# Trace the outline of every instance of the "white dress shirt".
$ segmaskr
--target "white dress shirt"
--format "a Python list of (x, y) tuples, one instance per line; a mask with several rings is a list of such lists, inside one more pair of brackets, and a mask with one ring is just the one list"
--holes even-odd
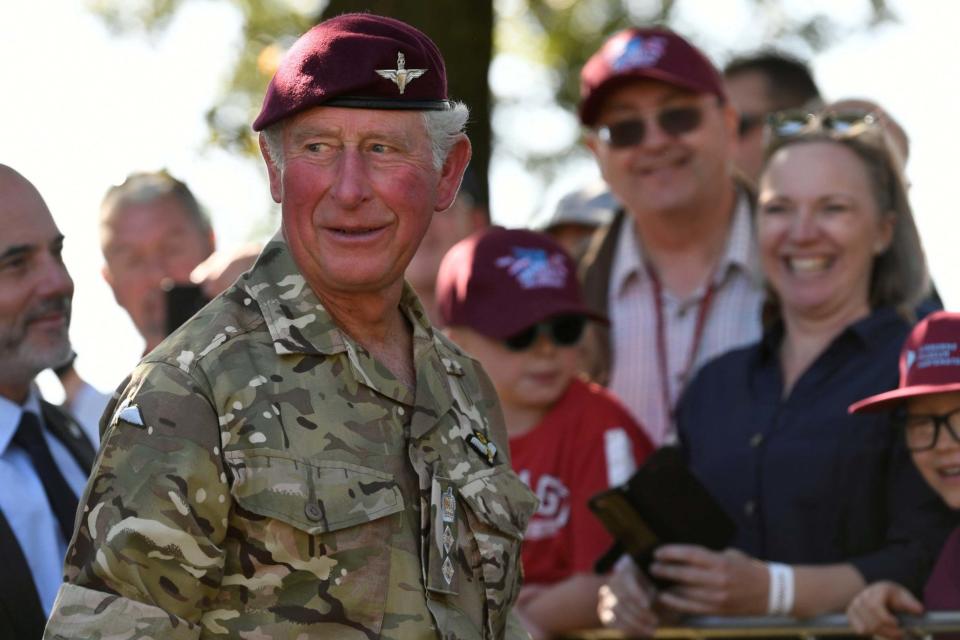
[[(58, 589), (62, 581), (64, 559), (68, 542), (64, 540), (57, 520), (47, 499), (42, 482), (26, 452), (11, 443), (24, 411), (31, 411), (43, 421), (37, 392), (33, 388), (23, 407), (0, 396), (0, 509), (17, 539), (31, 572), (45, 613), (49, 615)], [(44, 428), (44, 438), (53, 458), (66, 481), (79, 497), (88, 478), (67, 448)]]

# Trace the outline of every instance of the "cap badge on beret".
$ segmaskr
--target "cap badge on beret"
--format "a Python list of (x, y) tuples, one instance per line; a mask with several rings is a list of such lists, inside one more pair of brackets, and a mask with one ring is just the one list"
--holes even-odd
[(402, 52), (398, 52), (397, 57), (397, 69), (377, 69), (376, 73), (382, 77), (389, 80), (397, 85), (400, 94), (404, 94), (407, 84), (418, 78), (428, 71), (428, 69), (405, 69), (405, 57)]
[(621, 50), (611, 50), (611, 67), (617, 72), (640, 68), (655, 66), (666, 50), (667, 42), (665, 38), (657, 36), (646, 37), (637, 35), (624, 42)]
[(549, 288), (562, 289), (566, 284), (568, 272), (563, 257), (559, 252), (549, 256), (545, 250), (536, 248), (513, 247), (512, 255), (503, 256), (497, 259), (495, 263), (497, 267), (504, 268), (514, 277), (523, 289)]

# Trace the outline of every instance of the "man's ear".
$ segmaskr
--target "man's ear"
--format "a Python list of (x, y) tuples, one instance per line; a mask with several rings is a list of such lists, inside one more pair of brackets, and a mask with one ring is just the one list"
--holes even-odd
[(267, 144), (265, 135), (261, 132), (258, 139), (260, 150), (267, 168), (269, 178), (271, 195), (273, 199), (276, 203), (281, 203), (282, 199), (282, 175), (274, 159), (271, 155)]
[(449, 151), (442, 167), (437, 192), (438, 198), (434, 208), (436, 212), (444, 211), (451, 206), (457, 194), (466, 168), (472, 155), (472, 149), (470, 141), (465, 135), (461, 134)]
[(721, 115), (727, 135), (729, 149), (731, 154), (734, 153), (739, 142), (739, 113), (728, 101), (721, 106)]
[(114, 296), (114, 298), (119, 305), (119, 300), (117, 300), (116, 293), (114, 286), (115, 283), (113, 274), (108, 265), (109, 264), (104, 263), (101, 267), (101, 274), (104, 279), (110, 288)]

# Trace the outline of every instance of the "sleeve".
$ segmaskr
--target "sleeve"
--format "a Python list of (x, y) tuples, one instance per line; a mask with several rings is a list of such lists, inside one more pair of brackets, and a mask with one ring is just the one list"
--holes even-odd
[(571, 496), (570, 534), (571, 568), (573, 573), (592, 573), (595, 563), (611, 546), (613, 539), (589, 508), (588, 501), (594, 495), (612, 486), (626, 481), (649, 454), (653, 448), (639, 426), (621, 406), (608, 396), (593, 394), (588, 397), (594, 406), (585, 407), (582, 414), (588, 422), (580, 426), (581, 433), (589, 434), (589, 439), (576, 447), (577, 457), (574, 467), (575, 472), (570, 484)]
[(958, 515), (949, 510), (937, 494), (926, 484), (913, 464), (903, 443), (898, 439), (894, 447), (888, 471), (888, 484), (887, 507), (889, 516), (885, 546), (876, 551), (850, 559), (867, 584), (880, 580), (889, 580), (900, 583), (919, 596), (947, 536), (958, 523)]
[(223, 575), (222, 547), (231, 498), (221, 457), (218, 417), (199, 384), (184, 372), (166, 364), (141, 364), (116, 406), (113, 419), (105, 421), (104, 440), (80, 505), (81, 515), (67, 554), (64, 578), (44, 638), (154, 637), (178, 640), (199, 637), (201, 614), (212, 605)]

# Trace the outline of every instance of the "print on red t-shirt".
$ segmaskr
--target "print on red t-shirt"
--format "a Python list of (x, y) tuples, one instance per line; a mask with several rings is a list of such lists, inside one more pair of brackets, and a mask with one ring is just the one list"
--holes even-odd
[(528, 432), (509, 441), (513, 468), (542, 502), (529, 523), (521, 551), (526, 584), (551, 584), (575, 574), (592, 572), (593, 564), (612, 544), (612, 539), (588, 508), (587, 501), (591, 496), (611, 486), (625, 481), (653, 449), (642, 430), (613, 396), (601, 387), (574, 380), (541, 422)]

